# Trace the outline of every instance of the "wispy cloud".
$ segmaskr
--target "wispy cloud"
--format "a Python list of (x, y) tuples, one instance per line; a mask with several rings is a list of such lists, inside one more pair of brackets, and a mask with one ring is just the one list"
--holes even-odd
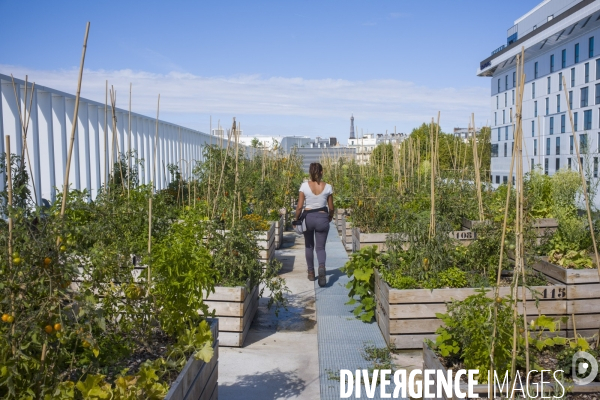
[[(161, 112), (178, 115), (185, 119), (193, 115), (206, 114), (246, 115), (256, 117), (263, 116), (266, 124), (270, 116), (287, 116), (301, 119), (347, 119), (350, 113), (360, 114), (363, 121), (380, 121), (413, 127), (431, 119), (440, 110), (444, 127), (465, 125), (471, 112), (475, 112), (479, 120), (485, 122), (489, 115), (489, 93), (485, 87), (460, 88), (435, 88), (417, 85), (408, 81), (388, 79), (354, 81), (339, 79), (312, 79), (247, 75), (208, 77), (179, 72), (164, 74), (127, 70), (84, 70), (82, 97), (97, 101), (104, 102), (106, 80), (117, 89), (117, 106), (125, 108), (128, 100), (129, 82), (133, 83), (133, 110), (147, 115), (155, 114), (157, 94), (161, 93)], [(71, 93), (76, 92), (77, 70), (35, 70), (18, 66), (0, 65), (0, 73), (8, 74), (12, 73), (20, 79), (29, 74), (29, 80), (41, 85)]]

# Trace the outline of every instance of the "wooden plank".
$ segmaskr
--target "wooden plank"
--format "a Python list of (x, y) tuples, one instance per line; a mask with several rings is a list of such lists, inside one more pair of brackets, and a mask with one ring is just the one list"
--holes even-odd
[(434, 333), (443, 323), (440, 319), (434, 318), (432, 319), (417, 319), (401, 320), (395, 319), (389, 320), (389, 330), (390, 334), (423, 334)]
[[(595, 329), (596, 334), (599, 327), (600, 329), (600, 318), (597, 312), (596, 314), (585, 314), (575, 315), (575, 327), (578, 332), (588, 329)], [(566, 325), (567, 330), (573, 330), (574, 327), (573, 324), (572, 316), (570, 316)]]
[[(573, 269), (566, 269), (567, 277), (567, 282), (565, 282), (569, 284), (588, 283), (596, 283), (600, 282), (600, 281), (597, 269), (593, 268), (594, 269), (583, 269), (579, 270)], [(560, 269), (561, 267), (556, 266)]]
[[(247, 296), (243, 302), (223, 301), (211, 301), (207, 300), (203, 301), (208, 305), (210, 311), (214, 310), (216, 316), (235, 317), (242, 317), (244, 313), (250, 302), (251, 296)], [(257, 288), (253, 289), (253, 293), (256, 292)]]
[[(389, 291), (388, 299), (390, 304), (423, 303), (441, 303), (453, 300), (463, 300), (476, 293), (478, 289), (472, 288), (424, 289), (407, 289), (403, 290), (397, 289), (391, 289), (387, 283), (385, 283)], [(553, 294), (558, 299), (567, 297), (561, 295), (562, 292), (566, 293), (566, 286), (562, 285), (553, 285), (551, 286), (540, 286), (532, 287), (533, 293), (528, 289), (526, 291), (526, 299), (533, 299), (535, 294), (543, 300), (544, 294), (551, 299)], [(502, 297), (510, 294), (510, 287), (501, 287), (498, 294)], [(489, 298), (495, 294), (491, 287), (487, 294)], [(518, 289), (518, 298), (521, 298), (521, 288)]]
[(550, 263), (547, 261), (547, 257), (538, 257), (531, 267), (535, 270), (541, 272), (546, 275), (563, 283), (567, 283), (567, 270), (565, 269)]
[(567, 300), (567, 315), (576, 314), (590, 314), (594, 312), (600, 321), (600, 316), (597, 315), (600, 314), (600, 298), (596, 299), (569, 300)]
[(535, 219), (532, 224), (533, 229), (534, 228), (557, 228), (558, 226), (558, 220), (554, 218), (543, 218), (539, 219)]
[[(389, 306), (389, 314), (390, 319), (412, 319), (435, 318), (437, 313), (447, 313), (447, 307), (445, 303), (423, 303), (421, 304), (395, 304)], [(549, 315), (564, 315), (567, 311), (566, 302), (562, 300), (552, 300), (548, 301), (540, 301), (537, 309), (534, 301), (527, 301), (527, 309), (529, 315), (540, 314)], [(519, 313), (522, 313), (522, 305), (519, 301), (518, 307)]]
[(243, 344), (247, 336), (253, 321), (255, 315), (258, 309), (258, 301), (256, 301), (254, 307), (250, 311), (248, 315), (248, 319), (243, 332), (228, 332), (220, 331), (219, 336), (220, 346), (225, 347), (243, 347)]
[(206, 298), (206, 300), (221, 301), (229, 301), (240, 302), (244, 301), (247, 294), (246, 287), (241, 286), (231, 287), (215, 286), (215, 293), (210, 293)]
[(588, 298), (592, 299), (596, 298), (600, 298), (600, 284), (578, 284), (576, 285), (567, 285), (567, 299), (583, 299)]
[(211, 373), (207, 379), (203, 390), (199, 397), (191, 397), (185, 400), (209, 400), (212, 396), (216, 386), (218, 386), (218, 363), (212, 368)]

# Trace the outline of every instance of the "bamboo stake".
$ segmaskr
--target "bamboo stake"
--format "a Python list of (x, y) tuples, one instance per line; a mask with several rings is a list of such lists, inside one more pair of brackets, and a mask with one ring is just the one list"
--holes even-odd
[[(588, 194), (587, 183), (584, 174), (583, 167), (581, 160), (578, 142), (575, 133), (572, 111), (567, 100), (567, 106), (573, 137), (574, 147), (575, 147), (579, 169), (586, 206), (587, 215), (590, 232), (593, 244), (596, 264), (599, 276), (600, 276), (600, 260), (595, 236), (593, 228), (594, 227), (591, 214), (590, 203)], [(563, 87), (565, 94), (565, 98), (568, 99), (568, 95), (565, 77), (563, 75)]]
[(484, 214), (482, 198), (481, 185), (480, 169), (480, 165), (477, 148), (476, 132), (475, 125), (474, 116), (473, 112), (471, 116), (472, 121), (471, 124), (472, 132), (473, 154), (473, 158), (475, 178), (478, 200), (478, 208), (480, 221), (484, 221)]
[[(69, 177), (70, 167), (74, 143), (77, 124), (78, 113), (80, 97), (82, 77), (88, 38), (90, 24), (88, 21), (86, 28), (80, 66), (76, 96), (73, 121), (71, 132), (71, 137), (69, 146), (63, 191), (61, 210), (61, 217), (63, 217), (65, 212), (68, 189), (69, 189)], [(57, 247), (59, 242), (57, 238)]]
[(108, 139), (107, 124), (107, 120), (108, 88), (108, 82), (106, 79), (105, 84), (105, 105), (104, 112), (105, 116), (104, 123), (104, 183), (107, 189), (108, 193), (110, 192), (108, 181), (108, 155), (110, 154), (108, 148)]
[(128, 140), (127, 163), (128, 161), (127, 168), (127, 194), (129, 200), (130, 194), (130, 183), (131, 155), (131, 109), (132, 87), (132, 83), (130, 83), (129, 100), (129, 107), (128, 130)]
[[(150, 183), (149, 208), (148, 235), (148, 256), (151, 257), (152, 223), (152, 202), (154, 190), (154, 184), (156, 177), (156, 157), (158, 141), (159, 127), (160, 94), (159, 93), (157, 104), (157, 113), (156, 122), (155, 139), (153, 153), (153, 159), (152, 180)], [(147, 281), (148, 279), (147, 294), (151, 293), (150, 292), (151, 284), (151, 264), (149, 261), (147, 269)]]

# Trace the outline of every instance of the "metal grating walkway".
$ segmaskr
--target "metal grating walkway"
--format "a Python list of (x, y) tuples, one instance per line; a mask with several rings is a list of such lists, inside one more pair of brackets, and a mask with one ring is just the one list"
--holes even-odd
[[(365, 344), (380, 347), (387, 346), (376, 323), (367, 324), (355, 318), (352, 312), (355, 306), (345, 305), (348, 300), (348, 289), (344, 288), (349, 278), (339, 270), (349, 258), (334, 225), (331, 224), (326, 246), (327, 258), (327, 286), (321, 289), (315, 280), (316, 304), (319, 353), (320, 385), (321, 400), (335, 400), (340, 399), (340, 385), (339, 380), (331, 379), (332, 375), (338, 376), (340, 369), (348, 369), (352, 371), (359, 369), (368, 369), (371, 365), (364, 359), (363, 354)], [(363, 388), (360, 399), (365, 399), (366, 395)], [(379, 388), (377, 388), (375, 399), (379, 399)]]

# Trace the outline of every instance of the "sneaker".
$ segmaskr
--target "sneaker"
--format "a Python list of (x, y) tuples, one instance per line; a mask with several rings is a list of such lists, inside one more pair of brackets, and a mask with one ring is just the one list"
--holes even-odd
[(318, 283), (320, 287), (324, 287), (326, 284), (326, 271), (325, 266), (320, 266), (318, 269)]
[(309, 281), (313, 281), (317, 280), (315, 278), (315, 273), (314, 269), (308, 271), (308, 279)]

